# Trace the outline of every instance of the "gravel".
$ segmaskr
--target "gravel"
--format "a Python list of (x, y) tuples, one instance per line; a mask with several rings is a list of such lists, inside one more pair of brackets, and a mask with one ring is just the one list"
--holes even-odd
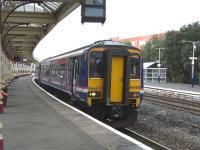
[(199, 150), (200, 148), (200, 116), (195, 115), (184, 111), (177, 110), (160, 105), (152, 104), (148, 102), (143, 101), (143, 103), (140, 109), (139, 110), (138, 116), (138, 120), (134, 127), (132, 127), (133, 130), (167, 147), (171, 149), (182, 149)]

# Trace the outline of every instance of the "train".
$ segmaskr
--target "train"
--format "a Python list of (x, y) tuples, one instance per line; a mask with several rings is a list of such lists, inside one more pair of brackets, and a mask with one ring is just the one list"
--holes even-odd
[(69, 102), (77, 103), (86, 108), (93, 114), (105, 118), (111, 122), (116, 126), (127, 126), (137, 121), (137, 114), (143, 98), (143, 56), (141, 50), (133, 46), (131, 46), (125, 43), (109, 40), (102, 40), (86, 46), (52, 57), (45, 59), (38, 64), (36, 78), (39, 84), (47, 86), (65, 93)]

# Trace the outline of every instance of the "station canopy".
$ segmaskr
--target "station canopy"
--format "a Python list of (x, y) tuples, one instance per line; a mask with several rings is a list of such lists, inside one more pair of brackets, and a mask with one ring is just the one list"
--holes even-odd
[(11, 60), (20, 61), (25, 60), (28, 62), (33, 62), (35, 61), (32, 55), (34, 49), (38, 43), (57, 23), (61, 20), (68, 15), (80, 5), (80, 0), (1, 0), (1, 14), (0, 23), (2, 48), (4, 52)]

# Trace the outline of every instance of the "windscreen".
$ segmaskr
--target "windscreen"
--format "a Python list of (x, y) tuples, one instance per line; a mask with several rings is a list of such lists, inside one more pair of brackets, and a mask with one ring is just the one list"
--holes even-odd
[(89, 67), (90, 71), (90, 77), (97, 78), (103, 78), (104, 71), (103, 64), (104, 64), (103, 61), (103, 52), (91, 52), (90, 57), (90, 69)]
[(141, 67), (141, 62), (140, 58), (137, 58), (133, 57), (132, 59), (131, 57), (130, 66), (130, 79), (140, 79), (140, 71), (141, 73), (140, 65)]

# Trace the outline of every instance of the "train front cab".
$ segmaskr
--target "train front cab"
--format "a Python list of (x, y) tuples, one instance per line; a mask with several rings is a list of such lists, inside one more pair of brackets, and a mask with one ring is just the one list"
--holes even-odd
[(106, 117), (119, 118), (123, 118), (131, 116), (136, 120), (137, 116), (137, 112), (136, 109), (140, 106), (141, 100), (140, 92), (141, 88), (141, 72), (142, 60), (141, 51), (132, 49), (125, 47), (114, 47), (110, 46), (110, 47), (101, 48), (103, 47), (92, 48), (89, 52), (89, 67), (88, 90), (88, 105), (95, 108), (98, 112), (102, 113), (105, 112)]

